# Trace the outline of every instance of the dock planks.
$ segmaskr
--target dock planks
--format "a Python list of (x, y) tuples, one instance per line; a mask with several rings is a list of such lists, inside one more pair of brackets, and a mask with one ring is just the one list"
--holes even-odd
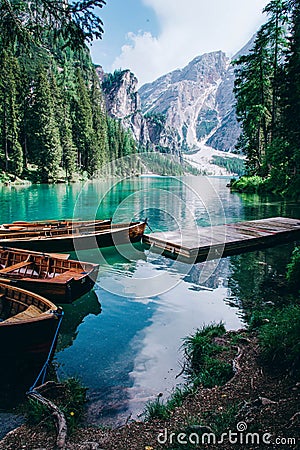
[(202, 261), (206, 259), (214, 259), (270, 246), (298, 239), (300, 239), (300, 219), (295, 219), (280, 217), (271, 218), (233, 223), (223, 225), (207, 227), (200, 227), (178, 231), (153, 233), (143, 236), (143, 243), (151, 247), (153, 251), (161, 253), (166, 256), (179, 259), (185, 262), (192, 263)]

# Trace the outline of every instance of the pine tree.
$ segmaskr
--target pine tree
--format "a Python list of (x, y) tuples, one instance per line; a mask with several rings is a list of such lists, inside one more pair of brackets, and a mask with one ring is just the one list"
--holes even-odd
[(262, 174), (265, 161), (265, 152), (266, 148), (269, 143), (269, 125), (271, 121), (271, 64), (270, 53), (268, 47), (268, 38), (263, 29), (259, 31), (256, 38), (253, 49), (249, 53), (249, 54), (238, 59), (234, 64), (239, 66), (235, 71), (236, 76), (235, 87), (235, 93), (237, 100), (236, 110), (238, 119), (241, 123), (242, 129), (242, 135), (240, 139), (240, 145), (247, 156), (247, 165), (250, 173)]
[[(103, 31), (103, 24), (98, 14), (95, 13), (95, 7), (102, 8), (105, 4), (105, 0), (82, 0), (69, 2), (67, 1), (56, 1), (40, 0), (33, 3), (25, 0), (17, 1), (6, 0), (1, 1), (0, 16), (0, 29), (5, 32), (5, 39), (4, 44), (9, 45), (16, 41), (29, 45), (33, 42), (43, 46), (50, 44), (50, 49), (54, 40), (56, 42), (62, 38), (66, 44), (77, 49), (85, 46), (85, 40), (90, 42), (95, 38), (101, 38)], [(52, 42), (45, 40), (45, 29), (49, 30), (52, 35)]]
[(288, 42), (287, 38), (290, 16), (290, 9), (286, 0), (272, 0), (263, 11), (268, 15), (268, 21), (260, 29), (257, 34), (254, 45), (249, 54), (238, 59), (234, 64), (237, 66), (236, 71), (235, 92), (237, 100), (237, 115), (242, 127), (242, 134), (239, 141), (238, 147), (244, 151), (247, 156), (247, 165), (251, 174), (266, 176), (272, 169), (275, 162), (274, 155), (281, 145), (280, 140), (282, 125), (282, 92), (285, 58)]
[(105, 114), (105, 106), (99, 84), (99, 80), (95, 71), (93, 70), (92, 74), (91, 93), (92, 117), (93, 117), (94, 143), (94, 172), (98, 171), (108, 160), (107, 153), (107, 124)]
[(118, 121), (114, 120), (108, 116), (106, 117), (107, 123), (107, 129), (108, 143), (109, 161), (118, 160), (119, 150), (118, 127)]
[(1, 141), (0, 145), (1, 149), (1, 155), (3, 159), (1, 164), (3, 169), (7, 172), (10, 172), (18, 176), (22, 175), (23, 167), (23, 154), (21, 145), (19, 141), (19, 106), (17, 103), (17, 88), (19, 72), (18, 60), (14, 57), (11, 51), (2, 50), (0, 64), (0, 131)]
[(76, 169), (76, 149), (73, 142), (71, 117), (70, 108), (70, 96), (68, 92), (69, 87), (67, 79), (68, 66), (66, 62), (60, 78), (60, 87), (57, 83), (56, 79), (59, 79), (58, 71), (53, 68), (52, 72), (50, 75), (50, 84), (56, 115), (56, 119), (59, 130), (60, 141), (62, 149), (62, 156), (61, 165), (65, 172), (66, 179), (70, 179), (75, 171)]
[(286, 95), (285, 123), (286, 129), (286, 138), (289, 144), (287, 157), (288, 159), (289, 173), (292, 177), (297, 179), (298, 193), (300, 192), (300, 108), (300, 5), (299, 1), (292, 1), (291, 5), (293, 9), (290, 52), (287, 60)]
[(24, 163), (24, 170), (26, 170), (28, 165), (28, 136), (30, 124), (29, 123), (29, 116), (31, 92), (31, 81), (25, 68), (21, 66), (22, 77), (22, 81), (21, 85), (19, 89), (19, 101), (20, 109), (19, 107), (20, 131), (19, 133), (20, 137), (20, 142), (22, 146), (23, 151)]
[(73, 115), (73, 139), (77, 149), (77, 164), (80, 169), (86, 171), (91, 175), (93, 174), (93, 126), (92, 109), (88, 90), (80, 69), (76, 69), (76, 93), (77, 93), (76, 97), (73, 101), (72, 109)]
[(30, 158), (38, 167), (38, 172), (41, 182), (51, 182), (58, 180), (60, 161), (61, 163), (62, 151), (60, 141), (58, 124), (55, 119), (55, 113), (53, 99), (46, 69), (40, 66), (36, 73), (34, 82), (31, 108), (30, 113), (30, 126), (28, 147), (30, 150)]
[(272, 106), (271, 113), (272, 117), (271, 126), (272, 139), (278, 135), (279, 127), (278, 120), (280, 123), (281, 115), (280, 107), (281, 91), (280, 86), (283, 82), (283, 76), (285, 57), (288, 47), (288, 29), (290, 21), (290, 9), (286, 0), (273, 0), (265, 7), (264, 11), (268, 16), (268, 21), (262, 28), (268, 37), (268, 40), (271, 53), (272, 70), (271, 74), (272, 94)]
[(70, 114), (70, 107), (66, 102), (62, 105), (63, 109), (63, 114), (60, 120), (60, 138), (62, 149), (62, 167), (65, 171), (66, 177), (67, 179), (71, 179), (76, 169), (76, 148), (73, 142), (72, 128), (72, 124)]

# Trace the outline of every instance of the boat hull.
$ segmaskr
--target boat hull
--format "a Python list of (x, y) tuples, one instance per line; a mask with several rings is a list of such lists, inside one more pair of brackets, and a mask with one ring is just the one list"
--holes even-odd
[[(6, 357), (20, 355), (28, 355), (39, 356), (43, 359), (48, 354), (53, 341), (58, 323), (58, 317), (61, 310), (46, 298), (23, 289), (1, 283), (0, 284), (1, 313), (0, 332), (0, 341), (2, 344), (0, 350), (0, 355)], [(32, 315), (23, 314), (30, 307), (34, 307), (36, 312)]]
[(98, 275), (99, 265), (75, 260), (67, 260), (42, 253), (33, 252), (14, 248), (11, 248), (7, 247), (0, 247), (0, 277), (1, 282), (16, 287), (30, 291), (47, 298), (55, 303), (70, 303), (88, 292), (93, 287)]
[(93, 272), (78, 280), (75, 279), (71, 276), (68, 281), (58, 282), (55, 278), (51, 280), (35, 279), (12, 279), (8, 281), (15, 286), (35, 293), (44, 296), (55, 303), (71, 303), (89, 292), (93, 287), (97, 278), (99, 267), (96, 267)]
[[(44, 361), (49, 353), (55, 334), (58, 323), (58, 318), (53, 314), (46, 318), (33, 322), (24, 322), (7, 326), (0, 326), (0, 341), (6, 345), (1, 346), (0, 355), (4, 358), (17, 358), (25, 356), (34, 359), (35, 362)], [(55, 348), (56, 342), (54, 345), (54, 350)]]
[[(3, 408), (9, 408), (13, 407), (25, 398), (25, 393), (33, 384), (35, 380), (46, 361), (54, 338), (58, 323), (57, 318), (51, 318), (46, 321), (36, 323), (31, 325), (27, 324), (19, 325), (17, 331), (14, 326), (4, 330), (0, 326), (0, 338), (1, 342), (6, 344), (0, 347), (7, 347), (0, 350), (1, 365), (0, 382), (0, 401)], [(56, 347), (56, 340), (54, 343), (53, 353)]]
[(0, 246), (5, 246), (41, 252), (66, 252), (96, 248), (115, 246), (132, 242), (137, 242), (141, 240), (146, 226), (146, 222), (137, 222), (139, 223), (109, 225), (106, 229), (91, 231), (84, 233), (78, 233), (52, 237), (43, 235), (32, 237), (21, 233), (14, 236), (12, 232), (8, 235), (0, 235)]
[(12, 405), (14, 401), (18, 401), (20, 398), (33, 383), (46, 361), (48, 356), (52, 356), (55, 350), (57, 339), (57, 332), (60, 322), (61, 310), (51, 302), (45, 298), (22, 289), (10, 286), (0, 283), (0, 315), (1, 319), (0, 326), (0, 340), (1, 344), (0, 351), (1, 364), (0, 379), (0, 399), (1, 405)]

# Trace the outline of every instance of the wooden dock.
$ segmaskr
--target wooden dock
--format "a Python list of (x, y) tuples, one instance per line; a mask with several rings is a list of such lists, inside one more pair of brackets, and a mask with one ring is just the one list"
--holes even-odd
[(204, 227), (171, 232), (156, 232), (143, 236), (143, 243), (150, 247), (154, 251), (169, 257), (191, 263), (203, 261), (207, 259), (214, 259), (266, 247), (270, 247), (278, 244), (300, 239), (300, 219), (295, 219), (280, 217), (233, 223), (218, 226)]

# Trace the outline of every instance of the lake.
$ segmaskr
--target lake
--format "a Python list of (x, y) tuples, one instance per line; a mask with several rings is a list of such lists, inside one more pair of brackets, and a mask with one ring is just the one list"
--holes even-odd
[[(293, 248), (293, 243), (274, 248), (192, 265), (170, 260), (145, 248), (140, 244), (73, 252), (72, 258), (101, 263), (98, 280), (93, 291), (70, 305), (64, 305), (65, 314), (54, 360), (59, 378), (77, 376), (89, 390), (87, 424), (118, 425), (130, 417), (140, 417), (145, 403), (161, 394), (165, 400), (176, 385), (183, 382), (182, 367), (184, 361), (182, 347), (183, 339), (204, 324), (223, 321), (227, 329), (237, 329), (245, 326), (243, 311), (261, 295), (265, 281), (284, 273), (286, 264)], [(275, 216), (300, 217), (300, 206), (274, 197), (267, 198), (231, 193), (227, 186), (228, 178), (186, 177), (143, 177), (131, 179), (104, 181), (52, 186), (4, 187), (0, 188), (1, 223), (17, 220), (33, 220), (68, 218), (87, 219), (112, 217), (114, 223), (147, 218), (152, 231), (180, 230), (183, 234), (195, 226), (206, 226)]]

